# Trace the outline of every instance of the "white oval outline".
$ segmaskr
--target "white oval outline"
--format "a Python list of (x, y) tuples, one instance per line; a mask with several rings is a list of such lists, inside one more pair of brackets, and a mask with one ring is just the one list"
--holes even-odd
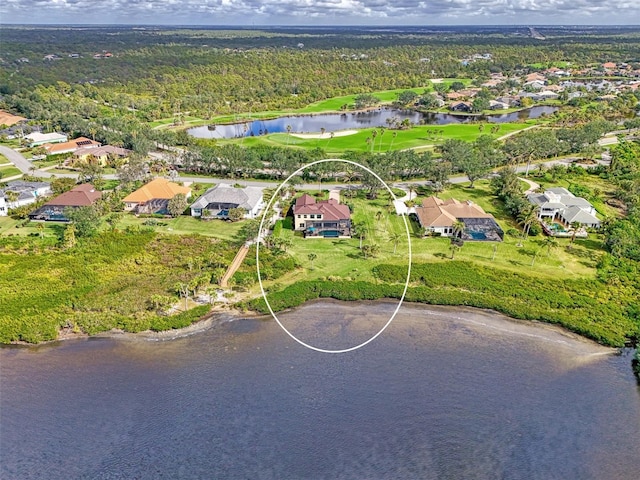
[(258, 234), (258, 239), (256, 242), (256, 267), (259, 285), (263, 297), (269, 311), (278, 324), (290, 337), (301, 345), (307, 348), (318, 352), (327, 353), (344, 353), (356, 350), (366, 345), (371, 342), (384, 332), (396, 316), (405, 298), (410, 279), (412, 260), (412, 250), (409, 226), (405, 214), (400, 214), (403, 219), (407, 235), (409, 254), (407, 276), (402, 296), (395, 310), (388, 321), (377, 333), (367, 340), (358, 345), (346, 349), (336, 350), (332, 350), (324, 349), (310, 345), (302, 341), (295, 336), (282, 324), (273, 310), (267, 298), (263, 285), (260, 273), (259, 251), (260, 239), (267, 214), (273, 202), (277, 197), (283, 186), (299, 173), (309, 167), (318, 164), (330, 162), (340, 162), (350, 164), (361, 168), (373, 175), (376, 179), (380, 181), (389, 192), (395, 202), (397, 199), (390, 187), (373, 171), (369, 168), (356, 162), (342, 159), (323, 159), (308, 163), (299, 168), (290, 175), (278, 186), (264, 210), (259, 227)]

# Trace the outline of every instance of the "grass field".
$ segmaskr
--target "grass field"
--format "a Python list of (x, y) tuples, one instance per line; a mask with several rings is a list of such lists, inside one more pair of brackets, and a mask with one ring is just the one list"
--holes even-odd
[[(478, 124), (451, 124), (439, 126), (416, 126), (406, 130), (392, 130), (386, 129), (381, 136), (380, 129), (362, 129), (354, 134), (325, 139), (305, 139), (284, 133), (276, 133), (263, 136), (240, 139), (218, 140), (218, 143), (241, 143), (245, 146), (266, 145), (308, 149), (321, 148), (329, 155), (342, 153), (347, 150), (361, 151), (385, 152), (390, 150), (419, 149), (425, 149), (442, 143), (448, 139), (459, 139), (467, 141), (472, 141), (482, 134), (487, 134), (487, 127), (481, 132)], [(500, 129), (494, 136), (499, 137), (509, 133), (518, 131), (533, 125), (535, 121), (524, 123), (506, 123), (500, 124)], [(373, 130), (378, 132), (374, 142), (368, 142), (366, 138), (372, 138)], [(443, 134), (433, 135), (428, 132), (436, 129), (443, 132)]]
[[(343, 96), (336, 97), (313, 103), (301, 109), (296, 110), (295, 113), (317, 113), (335, 111), (340, 111), (343, 105), (348, 105), (350, 110), (353, 106), (356, 94)], [(412, 91), (420, 95), (425, 92), (426, 87), (422, 87), (388, 90), (372, 92), (373, 95), (380, 99), (381, 103), (386, 104), (394, 102), (397, 98), (399, 93), (408, 90)], [(469, 79), (459, 79), (443, 79), (441, 83), (450, 84), (454, 82), (461, 82), (467, 85), (472, 81)]]
[[(405, 227), (401, 217), (389, 211), (387, 196), (372, 201), (362, 198), (342, 200), (352, 206), (353, 222), (364, 226), (366, 234), (362, 244), (377, 243), (381, 249), (375, 257), (365, 259), (359, 247), (359, 238), (343, 239), (304, 238), (289, 230), (283, 230), (281, 235), (292, 239), (294, 245), (287, 251), (304, 267), (277, 282), (284, 285), (306, 280), (315, 280), (333, 277), (375, 282), (371, 269), (378, 264), (406, 265), (409, 251)], [(577, 239), (569, 250), (570, 239), (558, 239), (558, 246), (550, 250), (543, 245), (544, 236), (529, 237), (520, 248), (518, 238), (505, 235), (504, 242), (467, 242), (455, 255), (455, 260), (466, 261), (479, 265), (508, 272), (525, 273), (538, 278), (560, 279), (595, 278), (597, 262), (603, 253), (601, 242), (595, 234), (584, 240)], [(505, 211), (500, 201), (491, 195), (488, 181), (478, 181), (474, 190), (459, 184), (440, 194), (441, 198), (455, 198), (461, 201), (470, 200), (479, 205), (488, 213), (493, 214), (504, 231), (519, 227)], [(416, 263), (446, 263), (451, 261), (450, 240), (446, 238), (429, 237), (423, 238), (418, 236), (419, 227), (415, 222), (409, 221), (412, 250), (412, 261)], [(400, 236), (395, 254), (392, 238), (394, 232)], [(308, 256), (313, 253), (317, 256), (312, 266)]]
[(130, 225), (147, 226), (143, 223), (150, 220), (158, 222), (159, 225), (155, 226), (154, 230), (159, 233), (185, 235), (194, 233), (206, 236), (213, 237), (225, 240), (232, 240), (236, 237), (244, 222), (230, 222), (214, 220), (210, 221), (202, 221), (196, 218), (185, 215), (175, 218), (161, 218), (153, 219), (136, 217), (132, 214), (125, 214), (118, 225), (118, 228), (124, 228)]
[[(12, 165), (8, 165), (6, 166), (0, 167), (0, 181), (2, 181), (2, 178), (12, 177), (13, 176), (22, 174), (21, 170), (16, 167)], [(0, 163), (7, 163), (1, 160), (0, 160)]]
[[(157, 218), (152, 219), (136, 217), (132, 214), (125, 214), (117, 226), (120, 230), (132, 225), (145, 227), (144, 222), (150, 220), (159, 224), (152, 228), (158, 233), (185, 235), (196, 234), (227, 240), (234, 240), (242, 226), (244, 222), (207, 221), (207, 222), (185, 215), (175, 218)], [(38, 236), (59, 238), (66, 224), (59, 222), (29, 222), (23, 226), (24, 220), (16, 220), (9, 217), (0, 217), (0, 235), (30, 236)], [(101, 228), (108, 228), (105, 221)], [(43, 225), (44, 229), (40, 230), (39, 225)]]
[[(34, 236), (53, 237), (58, 237), (66, 224), (58, 222), (29, 222), (23, 226), (24, 220), (16, 220), (10, 217), (0, 217), (0, 235), (28, 236), (30, 235)], [(39, 224), (44, 225), (44, 229), (40, 230), (38, 226)]]

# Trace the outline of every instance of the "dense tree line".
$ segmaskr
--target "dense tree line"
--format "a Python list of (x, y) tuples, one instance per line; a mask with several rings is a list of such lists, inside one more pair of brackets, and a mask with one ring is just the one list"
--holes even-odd
[[(303, 106), (318, 100), (351, 93), (367, 93), (376, 90), (422, 86), (431, 77), (463, 77), (483, 80), (492, 72), (516, 73), (531, 70), (533, 65), (549, 65), (559, 61), (568, 61), (578, 65), (608, 61), (638, 62), (632, 32), (617, 36), (597, 34), (575, 36), (566, 33), (543, 42), (520, 36), (505, 36), (503, 32), (489, 30), (480, 34), (468, 32), (443, 35), (437, 32), (378, 33), (374, 36), (367, 32), (306, 33), (302, 36), (288, 33), (264, 31), (226, 32), (193, 29), (137, 31), (125, 28), (99, 28), (76, 30), (48, 28), (36, 29), (4, 28), (2, 54), (4, 63), (0, 64), (0, 93), (8, 95), (7, 102), (13, 104), (12, 95), (26, 96), (38, 85), (49, 86), (64, 82), (85, 97), (96, 101), (94, 108), (106, 105), (132, 109), (140, 119), (147, 121), (183, 112), (207, 118), (213, 115)], [(491, 59), (481, 59), (463, 65), (460, 59), (491, 52)], [(92, 56), (103, 51), (113, 52), (113, 57), (96, 59)], [(42, 60), (46, 54), (58, 54), (59, 60)], [(299, 41), (304, 42), (305, 48), (295, 48)], [(71, 53), (79, 54), (81, 58), (68, 58)], [(19, 62), (19, 58), (28, 58), (30, 62)]]
[(612, 160), (608, 174), (609, 178), (616, 186), (615, 196), (626, 205), (626, 217), (608, 223), (605, 228), (605, 244), (614, 257), (624, 258), (640, 262), (640, 143), (623, 141), (618, 145), (614, 146), (611, 150)]

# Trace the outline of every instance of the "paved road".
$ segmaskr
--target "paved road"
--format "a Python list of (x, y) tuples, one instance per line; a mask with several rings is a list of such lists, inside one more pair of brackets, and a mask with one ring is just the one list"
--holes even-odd
[[(77, 178), (78, 174), (72, 173), (53, 173), (43, 170), (31, 170), (33, 166), (31, 162), (26, 159), (18, 152), (10, 148), (4, 146), (0, 146), (0, 153), (4, 155), (18, 168), (24, 173), (43, 178), (58, 177)], [(238, 183), (247, 186), (254, 186), (266, 188), (275, 188), (279, 186), (281, 182), (265, 181), (223, 179), (210, 177), (178, 176), (177, 181), (183, 182), (215, 184), (222, 183)], [(540, 163), (548, 168), (554, 165), (570, 165), (576, 158), (572, 157), (544, 162)], [(395, 182), (392, 186), (405, 189), (411, 184), (416, 185), (426, 185), (431, 183), (427, 180), (419, 180), (408, 182)], [(350, 186), (343, 183), (336, 183), (330, 184), (322, 183), (323, 189), (344, 189)], [(466, 176), (456, 176), (449, 179), (449, 183), (456, 184), (464, 183), (469, 181)], [(317, 183), (296, 185), (296, 188), (306, 190), (314, 190), (318, 187)], [(526, 165), (521, 165), (516, 168), (516, 173), (525, 173), (527, 169)], [(117, 175), (113, 174), (107, 174), (102, 177), (107, 180), (112, 180), (117, 179)], [(596, 166), (599, 164), (606, 164), (606, 162), (598, 162), (598, 164), (590, 165), (582, 165), (587, 168)], [(532, 164), (530, 170), (534, 168), (539, 164)]]
[(4, 146), (0, 146), (0, 154), (4, 155), (7, 159), (11, 162), (24, 173), (29, 173), (33, 165), (18, 152), (8, 147)]

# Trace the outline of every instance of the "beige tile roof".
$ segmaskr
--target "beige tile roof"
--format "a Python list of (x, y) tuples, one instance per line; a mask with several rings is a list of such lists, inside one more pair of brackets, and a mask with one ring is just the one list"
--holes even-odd
[(415, 208), (416, 214), (422, 227), (448, 227), (453, 225), (459, 218), (493, 218), (490, 214), (485, 213), (481, 207), (473, 203), (461, 202), (455, 199), (451, 199), (443, 200), (433, 196), (424, 199), (421, 206)]
[(190, 188), (181, 186), (162, 178), (156, 178), (139, 189), (126, 196), (123, 200), (126, 203), (144, 203), (154, 199), (171, 199), (178, 194), (183, 194), (188, 197), (191, 192)]

